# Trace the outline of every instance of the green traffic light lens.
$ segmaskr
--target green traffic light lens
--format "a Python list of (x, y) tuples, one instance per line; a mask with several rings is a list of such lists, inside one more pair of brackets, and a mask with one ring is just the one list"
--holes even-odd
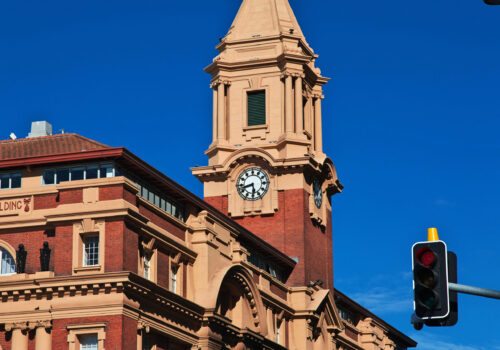
[(429, 288), (432, 288), (436, 283), (436, 279), (435, 275), (432, 270), (426, 269), (422, 269), (417, 272), (417, 277), (419, 282), (423, 285)]
[(437, 304), (437, 298), (433, 291), (424, 289), (424, 290), (419, 291), (418, 296), (419, 301), (421, 302), (423, 306), (430, 310), (434, 308)]

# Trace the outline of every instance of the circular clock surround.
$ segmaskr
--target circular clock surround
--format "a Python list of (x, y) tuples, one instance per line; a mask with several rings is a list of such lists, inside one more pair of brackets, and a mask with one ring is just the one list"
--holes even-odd
[(317, 178), (315, 178), (313, 182), (313, 189), (314, 201), (318, 209), (321, 208), (323, 199), (323, 195), (321, 183), (319, 179)]
[(240, 196), (245, 200), (252, 201), (256, 201), (263, 198), (269, 189), (270, 182), (269, 177), (265, 171), (261, 168), (257, 167), (251, 167), (253, 168), (248, 168), (243, 171), (238, 178), (236, 184), (237, 190)]

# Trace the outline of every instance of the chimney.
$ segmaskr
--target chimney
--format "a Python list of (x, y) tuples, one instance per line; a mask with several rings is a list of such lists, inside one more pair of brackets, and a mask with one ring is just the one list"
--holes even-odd
[(52, 125), (46, 121), (35, 121), (37, 122), (32, 122), (31, 128), (31, 132), (29, 133), (28, 138), (47, 136), (53, 135), (52, 134)]

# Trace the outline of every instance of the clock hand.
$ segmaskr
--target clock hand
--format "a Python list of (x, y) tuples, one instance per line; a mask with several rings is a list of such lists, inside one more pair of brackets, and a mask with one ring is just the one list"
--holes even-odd
[(252, 182), (251, 184), (245, 185), (241, 185), (240, 188), (247, 188), (254, 185), (253, 184)]

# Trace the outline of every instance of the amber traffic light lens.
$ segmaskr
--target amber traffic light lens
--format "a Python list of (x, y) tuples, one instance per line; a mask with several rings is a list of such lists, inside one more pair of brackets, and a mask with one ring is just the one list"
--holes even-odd
[(435, 275), (431, 270), (427, 269), (423, 269), (417, 272), (418, 281), (423, 285), (429, 288), (431, 288), (436, 284), (436, 280)]
[(433, 266), (435, 264), (436, 260), (436, 256), (433, 251), (428, 248), (422, 248), (417, 252), (417, 256), (420, 263), (424, 266), (429, 268)]

